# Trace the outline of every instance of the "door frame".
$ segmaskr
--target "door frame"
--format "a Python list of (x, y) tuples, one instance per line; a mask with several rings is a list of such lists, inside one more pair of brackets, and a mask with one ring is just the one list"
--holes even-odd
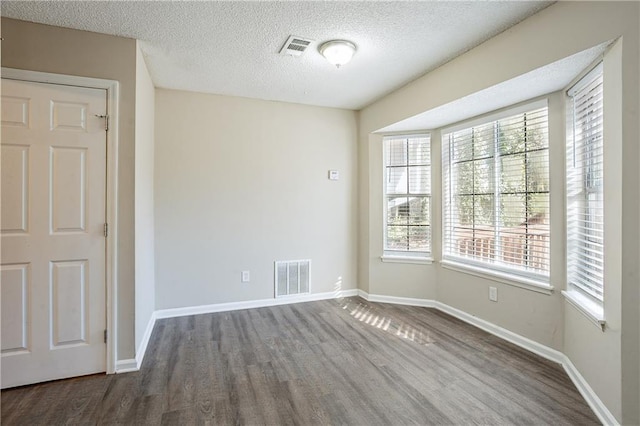
[(116, 374), (118, 331), (117, 317), (118, 293), (117, 277), (118, 267), (118, 187), (117, 183), (118, 173), (118, 124), (119, 94), (120, 86), (119, 81), (59, 74), (1, 67), (1, 77), (5, 79), (100, 89), (106, 90), (106, 97), (108, 120), (108, 127), (106, 145), (107, 149), (106, 164), (106, 221), (109, 225), (109, 232), (106, 238), (105, 265), (106, 307), (105, 305), (107, 335), (106, 348), (106, 374)]

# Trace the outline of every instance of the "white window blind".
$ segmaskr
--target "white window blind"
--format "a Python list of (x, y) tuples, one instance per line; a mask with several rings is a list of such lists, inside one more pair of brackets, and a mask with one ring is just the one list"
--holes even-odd
[(604, 246), (603, 218), (604, 208), (603, 185), (603, 158), (604, 150), (603, 127), (603, 84), (602, 65), (599, 65), (568, 91), (570, 102), (568, 114), (569, 128), (567, 146), (567, 268), (569, 286), (589, 296), (599, 302), (603, 302)]
[(430, 135), (418, 135), (416, 136), (397, 136), (384, 138), (385, 176), (385, 252), (407, 252), (427, 253), (431, 251), (431, 223), (430, 210), (431, 186)]
[(457, 130), (443, 133), (443, 259), (470, 264), (477, 267), (523, 276), (548, 283), (550, 238), (549, 227), (549, 165), (547, 108), (546, 103), (533, 105), (506, 113), (497, 119)]

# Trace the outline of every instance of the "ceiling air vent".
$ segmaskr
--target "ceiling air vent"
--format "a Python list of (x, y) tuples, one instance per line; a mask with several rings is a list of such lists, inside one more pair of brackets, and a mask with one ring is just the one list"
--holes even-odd
[(310, 40), (295, 36), (290, 36), (281, 49), (280, 54), (286, 55), (297, 56), (301, 56), (311, 44), (312, 40)]

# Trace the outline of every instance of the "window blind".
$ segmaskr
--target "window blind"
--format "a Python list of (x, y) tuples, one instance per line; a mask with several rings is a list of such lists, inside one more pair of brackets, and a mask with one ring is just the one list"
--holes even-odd
[(528, 111), (514, 114), (507, 112), (502, 118), (443, 134), (443, 181), (444, 211), (443, 258), (472, 264), (529, 276), (539, 280), (548, 280), (550, 236), (549, 229), (549, 167), (547, 107), (532, 106)]
[(430, 252), (431, 245), (430, 216), (431, 182), (430, 135), (419, 135), (417, 136), (397, 136), (384, 138), (385, 176), (385, 251), (416, 252)]
[(567, 269), (569, 285), (598, 301), (603, 302), (604, 276), (604, 235), (603, 158), (604, 150), (603, 127), (603, 84), (602, 65), (600, 64), (569, 90), (570, 106), (568, 115), (569, 127), (567, 146)]

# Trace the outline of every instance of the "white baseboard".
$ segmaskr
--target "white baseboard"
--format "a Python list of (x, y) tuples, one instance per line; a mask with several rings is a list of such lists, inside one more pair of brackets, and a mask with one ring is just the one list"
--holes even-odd
[(432, 308), (436, 307), (436, 302), (432, 300), (426, 299), (410, 298), (390, 296), (376, 295), (372, 295), (365, 292), (361, 290), (358, 290), (358, 295), (366, 300), (371, 301), (369, 302), (384, 303), (413, 306), (426, 307)]
[(155, 325), (156, 319), (156, 312), (154, 311), (151, 315), (148, 322), (146, 329), (139, 346), (136, 351), (136, 355), (135, 359), (138, 371), (140, 369), (146, 352), (149, 341)]
[(349, 290), (342, 290), (331, 292), (320, 293), (290, 296), (276, 298), (215, 304), (178, 308), (164, 309), (155, 311), (155, 315), (156, 319), (168, 318), (192, 315), (221, 312), (274, 306), (306, 302), (323, 300), (354, 296), (358, 295), (358, 289), (351, 289)]
[(594, 412), (603, 425), (619, 425), (619, 423), (610, 411), (606, 407), (588, 383), (580, 373), (570, 359), (565, 355), (563, 355), (564, 359), (562, 363), (564, 369), (580, 393)]
[(549, 360), (561, 364), (585, 400), (601, 422), (605, 425), (619, 425), (617, 421), (567, 356), (561, 352), (503, 328), (494, 324), (438, 301), (427, 299), (418, 299), (377, 295), (373, 295), (358, 289), (358, 295), (368, 301), (382, 303), (390, 303), (423, 307), (435, 308), (441, 311), (481, 329)]
[(561, 364), (566, 356), (559, 351), (539, 343), (508, 330), (460, 310), (440, 302), (436, 302), (436, 308), (463, 321), (514, 344), (554, 362)]
[(120, 360), (116, 361), (116, 368), (115, 370), (116, 374), (131, 372), (134, 372), (139, 370), (136, 360), (137, 359), (123, 359), (125, 360)]

